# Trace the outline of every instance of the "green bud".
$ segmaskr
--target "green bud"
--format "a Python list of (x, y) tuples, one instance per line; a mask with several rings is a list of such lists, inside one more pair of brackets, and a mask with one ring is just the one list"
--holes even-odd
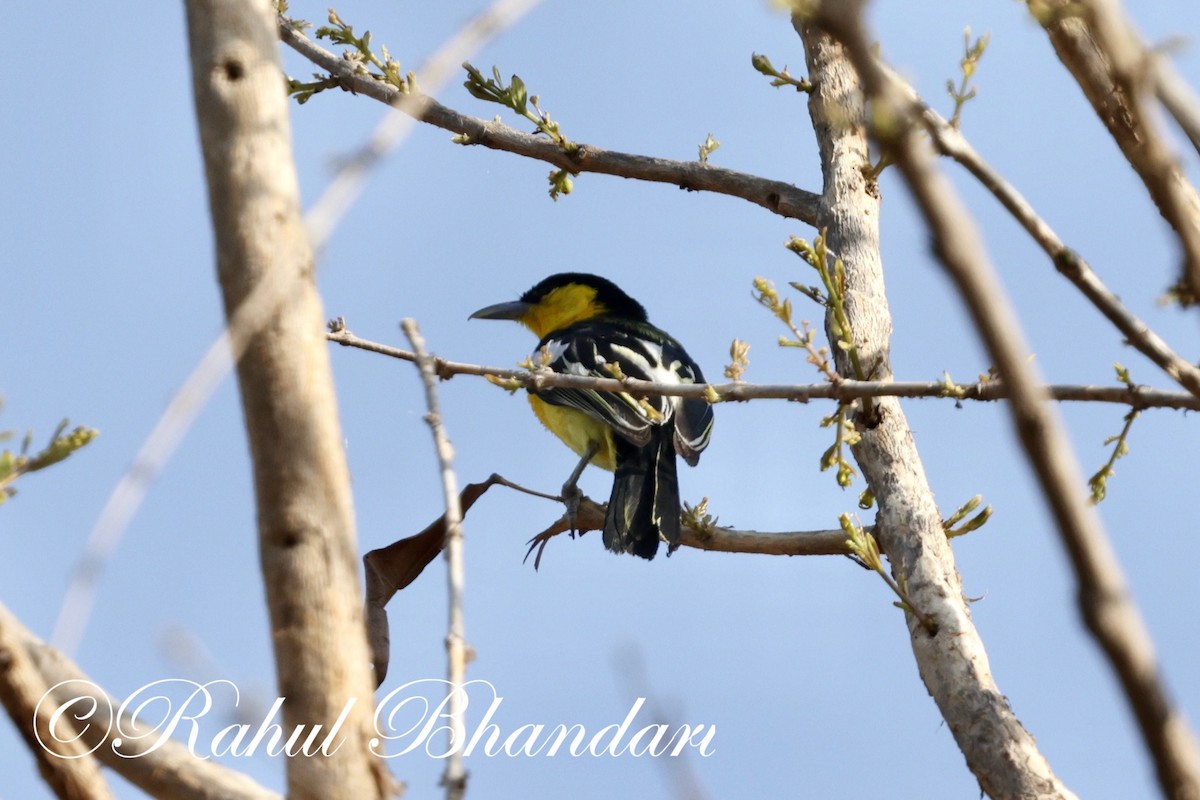
[(858, 504), (860, 508), (865, 510), (872, 508), (876, 500), (873, 493), (869, 488), (860, 493)]
[(768, 57), (762, 54), (752, 53), (751, 64), (754, 69), (764, 75), (773, 76), (777, 73)]
[(525, 84), (518, 76), (513, 74), (510, 90), (510, 96), (513, 109), (518, 113), (524, 114), (527, 109), (527, 92)]

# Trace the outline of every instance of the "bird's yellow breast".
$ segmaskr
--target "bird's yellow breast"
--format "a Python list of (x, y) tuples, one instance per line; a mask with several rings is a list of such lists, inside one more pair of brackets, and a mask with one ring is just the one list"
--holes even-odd
[(553, 433), (581, 458), (592, 442), (599, 443), (599, 449), (590, 463), (609, 471), (615, 471), (615, 449), (612, 429), (602, 422), (575, 408), (550, 404), (530, 393), (529, 398), (533, 411), (546, 428)]

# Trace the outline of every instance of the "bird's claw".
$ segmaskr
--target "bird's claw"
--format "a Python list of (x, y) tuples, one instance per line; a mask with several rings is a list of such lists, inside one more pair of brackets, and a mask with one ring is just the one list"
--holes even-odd
[(535, 571), (539, 569), (542, 556), (546, 547), (551, 539), (555, 536), (562, 532), (552, 525), (551, 527), (536, 535), (527, 542), (529, 546), (525, 557), (523, 563), (527, 562), (529, 557), (536, 551), (535, 561), (534, 565)]
[[(580, 534), (578, 523), (579, 513), (582, 505), (583, 493), (573, 482), (569, 482), (563, 487), (561, 495), (557, 499), (565, 505), (566, 511), (563, 518), (545, 530), (531, 538), (528, 542), (528, 548), (524, 561), (536, 552), (534, 567), (536, 571), (540, 566), (540, 562), (545, 549), (551, 539), (564, 531), (569, 533), (572, 539)], [(566, 527), (561, 526), (565, 519)]]

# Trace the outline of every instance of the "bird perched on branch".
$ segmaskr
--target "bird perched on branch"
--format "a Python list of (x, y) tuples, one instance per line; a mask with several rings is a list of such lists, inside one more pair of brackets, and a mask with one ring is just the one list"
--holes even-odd
[[(588, 462), (615, 473), (603, 534), (604, 545), (611, 551), (653, 559), (660, 540), (668, 542), (669, 552), (679, 545), (680, 503), (676, 469), (676, 454), (693, 467), (709, 441), (713, 423), (712, 406), (703, 399), (660, 396), (635, 397), (628, 393), (566, 388), (550, 388), (528, 394), (533, 410), (542, 423), (582, 458), (563, 489), (564, 499), (579, 498), (575, 483)], [(705, 383), (701, 370), (674, 338), (648, 322), (645, 308), (610, 281), (588, 273), (562, 273), (545, 278), (515, 301), (488, 306), (470, 315), (474, 319), (517, 320), (541, 339), (532, 360), (558, 373), (606, 378), (627, 377), (667, 384)]]

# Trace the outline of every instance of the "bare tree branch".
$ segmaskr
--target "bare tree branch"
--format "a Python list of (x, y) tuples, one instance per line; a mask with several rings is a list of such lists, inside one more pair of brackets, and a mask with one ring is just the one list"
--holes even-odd
[(188, 0), (187, 16), (194, 91), (216, 243), (218, 275), (229, 319), (258, 286), (275, 284), (268, 296), (285, 298), (238, 363), (238, 378), (254, 470), (260, 549), (285, 726), (330, 729), (345, 712), (342, 746), (327, 757), (288, 759), (289, 798), (377, 798), (389, 794), (392, 782), (383, 762), (372, 755), (369, 745), (372, 688), (359, 584), (352, 501), (327, 354), (319, 332), (322, 313), (313, 280), (313, 258), (301, 217), (271, 1)]
[[(456, 362), (432, 356), (434, 372), (444, 381), (455, 375), (491, 376), (525, 389), (540, 390), (555, 387), (566, 387), (608, 392), (628, 392), (643, 396), (677, 396), (705, 398), (717, 402), (739, 402), (757, 399), (779, 399), (803, 402), (820, 399), (832, 399), (846, 402), (868, 397), (933, 398), (992, 402), (1008, 398), (1008, 392), (1002, 379), (974, 383), (863, 381), (843, 379), (835, 383), (770, 385), (735, 382), (723, 384), (662, 384), (632, 379), (596, 378), (555, 373), (548, 370), (519, 370)], [(1155, 408), (1200, 410), (1200, 396), (1145, 387), (1064, 385), (1042, 386), (1048, 399), (1060, 401), (1113, 403), (1140, 409)], [(410, 351), (360, 338), (337, 323), (337, 329), (326, 334), (329, 341), (407, 361), (416, 361), (416, 355)]]
[[(471, 142), (542, 160), (564, 169), (614, 174), (628, 178), (675, 183), (685, 188), (716, 191), (748, 199), (784, 216), (793, 217), (815, 226), (816, 195), (809, 195), (801, 205), (804, 213), (794, 213), (761, 201), (775, 190), (755, 189), (750, 197), (741, 190), (726, 190), (689, 181), (684, 174), (698, 172), (709, 179), (722, 173), (719, 169), (692, 162), (655, 162), (676, 164), (680, 172), (647, 174), (637, 157), (585, 147), (588, 157), (605, 166), (579, 167), (561, 148), (544, 138), (516, 131), (494, 121), (490, 123), (459, 114), (420, 93), (405, 95), (372, 76), (356, 72), (350, 64), (312, 42), (289, 25), (281, 25), (281, 38), (292, 48), (336, 78), (347, 88), (396, 106), (434, 125), (471, 137)], [(1146, 324), (1129, 312), (1076, 252), (1070, 251), (1018, 192), (983, 161), (963, 136), (932, 109), (923, 105), (924, 118), (943, 153), (958, 160), (996, 196), (1052, 258), (1057, 268), (1120, 330), (1127, 340), (1193, 393), (1200, 397), (1200, 370), (1176, 354)], [(760, 179), (740, 175), (734, 182), (737, 187)], [(1174, 87), (1179, 97), (1179, 86), (1165, 77), (1162, 84)], [(1181, 113), (1188, 107), (1180, 99)]]
[[(778, 532), (765, 532), (715, 525), (708, 528), (697, 527), (684, 518), (679, 545), (705, 551), (750, 554), (800, 556), (835, 555), (850, 555), (846, 533), (840, 529)], [(539, 557), (534, 566), (540, 566), (541, 551), (550, 538), (574, 530), (581, 534), (590, 531), (603, 529), (607, 506), (582, 495), (574, 526), (569, 516), (564, 514), (550, 526), (531, 540), (530, 554), (537, 548)], [(874, 532), (873, 526), (867, 526), (867, 532)]]
[(1141, 179), (1163, 217), (1175, 231), (1184, 252), (1180, 295), (1188, 303), (1200, 302), (1200, 197), (1159, 134), (1154, 118), (1146, 112), (1147, 93), (1156, 86), (1155, 66), (1115, 0), (1028, 0), (1042, 23), (1059, 58), (1074, 77), (1125, 157)]
[[(59, 704), (80, 701), (91, 706), (91, 714), (80, 720), (78, 745), (94, 752), (97, 759), (151, 796), (173, 800), (281, 800), (281, 796), (262, 787), (246, 776), (194, 755), (185, 745), (170, 739), (159, 742), (160, 734), (127, 716), (116, 717), (119, 705), (61, 652), (42, 641), (27, 629), (4, 607), (0, 604), (0, 625), (6, 644), (17, 640), (44, 684), (56, 687), (49, 699)], [(118, 735), (122, 740), (119, 748), (114, 749), (114, 739)], [(56, 750), (62, 744), (55, 741)]]
[[(366, 574), (366, 601), (368, 624), (377, 684), (383, 683), (390, 659), (390, 637), (386, 605), (396, 593), (409, 586), (443, 550), (446, 543), (446, 517), (445, 513), (419, 532), (367, 553), (363, 558)], [(850, 555), (847, 534), (841, 530), (766, 533), (720, 526), (696, 527), (684, 517), (680, 545), (708, 551), (776, 555)], [(543, 550), (551, 538), (568, 531), (583, 532), (603, 529), (606, 507), (582, 495), (573, 527), (567, 513), (531, 540), (527, 556), (537, 549), (536, 569), (539, 565)], [(457, 498), (464, 518), (477, 500), (493, 486), (499, 485), (556, 502), (562, 502), (561, 498), (532, 490), (514, 483), (495, 473), (483, 482), (467, 484)]]
[(1107, 288), (1082, 256), (1066, 246), (1051, 226), (1039, 216), (1025, 197), (977, 153), (962, 133), (916, 96), (915, 91), (888, 69), (889, 78), (916, 106), (915, 110), (939, 153), (953, 159), (969, 171), (1010, 213), (1052, 260), (1057, 269), (1081, 291), (1084, 295), (1124, 336), (1127, 342), (1142, 353), (1195, 396), (1200, 397), (1200, 369), (1179, 355), (1144, 322), (1126, 308), (1117, 296)]
[[(113, 796), (95, 760), (79, 739), (70, 715), (63, 716), (54, 725), (52, 704), (40, 702), (48, 693), (51, 685), (37, 669), (26, 649), (23, 634), (29, 634), (7, 608), (0, 604), (0, 700), (37, 763), (42, 778), (60, 800), (105, 800)], [(41, 743), (54, 742), (53, 752)]]
[[(936, 630), (931, 632), (912, 614), (907, 614), (911, 643), (920, 674), (984, 792), (995, 798), (1064, 798), (1074, 796), (1061, 784), (1000, 691), (990, 671), (986, 652), (963, 597), (962, 587), (923, 466), (900, 404), (891, 397), (875, 402), (873, 416), (859, 411), (854, 422), (862, 439), (851, 449), (878, 504), (876, 537), (889, 560), (894, 578)], [(794, 21), (804, 43), (811, 84), (809, 107), (820, 150), (825, 188), (821, 226), (827, 227), (829, 244), (845, 262), (846, 312), (861, 361), (871, 365), (872, 377), (890, 379), (889, 350), (891, 317), (886, 298), (878, 239), (879, 199), (866, 176), (870, 166), (864, 100), (857, 76), (841, 45), (798, 15)], [(860, 3), (830, 2), (818, 6), (826, 16), (851, 15)], [(835, 349), (839, 372), (846, 372), (850, 355), (841, 348)]]
[(405, 95), (374, 77), (357, 72), (352, 64), (321, 47), (282, 20), (278, 29), (282, 41), (335, 78), (346, 89), (397, 107), (422, 121), (462, 136), (470, 143), (539, 160), (573, 173), (596, 173), (675, 185), (690, 191), (707, 191), (745, 199), (781, 216), (815, 224), (818, 196), (789, 184), (698, 162), (684, 162), (605, 150), (591, 145), (581, 144), (579, 150), (570, 154), (548, 139), (516, 130), (497, 121), (487, 121), (459, 113), (418, 91)]
[[(1084, 621), (1103, 649), (1118, 676), (1158, 770), (1160, 783), (1168, 798), (1200, 798), (1200, 752), (1184, 718), (1170, 703), (1148, 632), (1130, 595), (1120, 565), (1084, 492), (1083, 479), (1057, 415), (1044, 399), (1036, 369), (1026, 358), (1028, 349), (1016, 316), (988, 260), (973, 223), (958, 200), (950, 183), (935, 168), (928, 152), (912, 132), (909, 100), (872, 57), (870, 39), (861, 23), (861, 2), (843, 4), (825, 3), (822, 7), (828, 28), (844, 43), (876, 108), (873, 131), (887, 152), (893, 155), (932, 232), (935, 250), (959, 291), (991, 355), (1010, 388), (1009, 405), (1017, 435), (1037, 475), (1044, 496), (1054, 516), (1078, 582), (1078, 600)], [(993, 797), (1027, 797), (1010, 786), (991, 787), (995, 776), (980, 776), (983, 787)]]
[(442, 421), (436, 388), (437, 378), (432, 360), (425, 351), (424, 341), (414, 320), (405, 319), (401, 326), (413, 349), (425, 391), (427, 410), (426, 420), (432, 431), (445, 502), (444, 527), (444, 550), (447, 562), (448, 600), (448, 629), (445, 641), (447, 652), (448, 702), (450, 750), (442, 780), (448, 800), (461, 800), (466, 791), (467, 775), (463, 762), (462, 747), (466, 740), (465, 711), (466, 698), (463, 691), (469, 647), (466, 642), (464, 608), (464, 588), (465, 572), (461, 506), (457, 478), (452, 466), (454, 453)]
[[(430, 96), (423, 94), (400, 95), (393, 105), (396, 113), (386, 114), (364, 145), (350, 158), (343, 161), (336, 175), (305, 217), (314, 248), (320, 248), (360, 193), (369, 172), (381, 158), (398, 147), (407, 137)], [(424, 65), (416, 81), (434, 95), (440, 90), (463, 61), (538, 5), (542, 0), (495, 0), (442, 44)]]
[[(840, 529), (799, 531), (767, 532), (721, 526), (716, 526), (709, 530), (698, 529), (686, 524), (681, 530), (680, 545), (706, 551), (751, 554), (799, 556), (830, 555), (850, 555), (845, 532)], [(603, 530), (602, 519), (599, 524), (591, 523), (591, 530)], [(866, 530), (873, 533), (874, 526), (866, 526)], [(568, 524), (564, 518), (559, 524)]]

